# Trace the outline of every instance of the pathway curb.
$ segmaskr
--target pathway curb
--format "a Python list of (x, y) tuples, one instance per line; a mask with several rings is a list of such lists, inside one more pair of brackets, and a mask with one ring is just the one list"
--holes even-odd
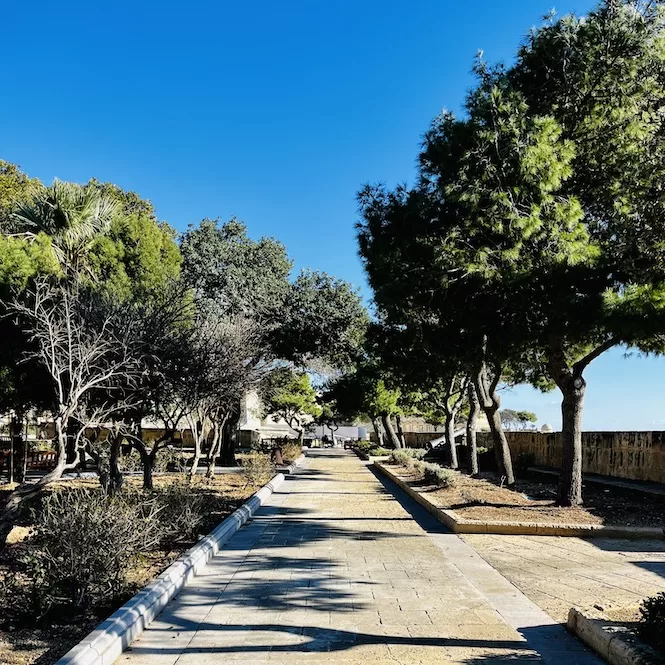
[(373, 467), (389, 478), (442, 523), (455, 533), (473, 534), (555, 536), (589, 538), (656, 539), (663, 539), (665, 535), (664, 529), (653, 527), (611, 527), (599, 525), (582, 525), (564, 524), (559, 525), (502, 521), (490, 521), (484, 522), (464, 519), (455, 515), (453, 511), (440, 508), (431, 502), (421, 493), (417, 491), (380, 463), (375, 461)]
[(576, 608), (571, 608), (568, 616), (567, 629), (593, 650), (611, 665), (653, 665), (659, 661), (649, 657), (646, 653), (622, 640), (620, 633), (614, 633), (604, 629), (602, 625), (603, 617), (590, 615)]
[(306, 456), (303, 452), (296, 460), (289, 465), (284, 467), (280, 467), (280, 473), (287, 474), (292, 474), (295, 470), (297, 468), (303, 463), (306, 458)]
[(209, 534), (186, 552), (155, 579), (103, 622), (77, 645), (57, 661), (55, 665), (111, 665), (122, 653), (147, 627), (160, 612), (219, 550), (255, 513), (285, 480), (284, 473), (278, 473), (275, 477), (222, 522)]

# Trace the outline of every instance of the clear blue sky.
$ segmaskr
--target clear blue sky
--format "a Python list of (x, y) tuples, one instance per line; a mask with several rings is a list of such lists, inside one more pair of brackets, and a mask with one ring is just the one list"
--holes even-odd
[[(442, 107), (458, 109), (472, 81), (469, 72), (474, 54), (481, 48), (490, 61), (511, 59), (521, 38), (552, 7), (551, 0), (479, 0), (463, 3), (446, 0), (311, 0), (268, 2), (118, 0), (112, 3), (31, 1), (3, 6), (3, 63), (0, 90), (0, 157), (20, 164), (28, 173), (49, 182), (55, 177), (82, 182), (93, 176), (133, 190), (152, 200), (159, 215), (180, 230), (206, 216), (226, 218), (235, 215), (247, 223), (252, 235), (274, 235), (284, 242), (299, 267), (310, 266), (349, 279), (366, 291), (354, 241), (355, 193), (365, 181), (412, 182), (420, 136)], [(585, 427), (589, 429), (665, 427), (661, 383), (665, 361), (628, 359), (616, 353), (600, 359), (589, 371), (590, 385)], [(504, 396), (505, 406), (535, 410), (546, 421), (558, 426), (558, 394), (542, 396), (521, 388)], [(594, 3), (587, 0), (566, 0), (555, 4), (558, 12), (586, 12)]]

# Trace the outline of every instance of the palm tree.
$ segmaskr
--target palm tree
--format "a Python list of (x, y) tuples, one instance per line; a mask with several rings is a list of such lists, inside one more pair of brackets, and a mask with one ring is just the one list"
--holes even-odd
[(97, 237), (107, 232), (118, 207), (117, 203), (92, 188), (56, 179), (52, 185), (37, 192), (30, 202), (19, 205), (13, 216), (17, 223), (23, 228), (28, 236), (34, 236), (41, 231), (50, 236), (57, 259), (67, 274), (78, 274), (85, 269), (86, 254)]

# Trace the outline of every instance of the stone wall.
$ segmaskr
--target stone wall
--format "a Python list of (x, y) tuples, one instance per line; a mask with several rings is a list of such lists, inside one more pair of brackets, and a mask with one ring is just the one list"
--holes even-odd
[[(620, 478), (665, 483), (665, 432), (582, 432), (583, 454), (583, 471)], [(536, 465), (556, 468), (560, 468), (562, 455), (561, 433), (519, 432), (506, 432), (511, 451), (515, 460), (521, 453), (533, 455)], [(478, 445), (491, 447), (490, 434), (478, 433)]]

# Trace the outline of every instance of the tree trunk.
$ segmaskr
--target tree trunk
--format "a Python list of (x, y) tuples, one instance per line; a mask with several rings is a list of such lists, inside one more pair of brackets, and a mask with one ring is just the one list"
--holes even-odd
[(403, 429), (402, 424), (401, 415), (397, 414), (395, 418), (396, 422), (398, 436), (401, 443), (402, 449), (407, 447)]
[(221, 435), (220, 462), (221, 466), (237, 466), (237, 461), (235, 457), (235, 443), (233, 437), (233, 429), (235, 421), (229, 418), (226, 422)]
[(582, 421), (583, 405), (586, 383), (582, 377), (577, 377), (562, 389), (563, 396), (561, 409), (562, 413), (562, 435), (563, 457), (558, 490), (558, 504), (564, 506), (577, 506), (583, 504), (582, 490)]
[(208, 467), (206, 474), (206, 478), (212, 478), (215, 473), (215, 464), (221, 442), (221, 431), (223, 427), (223, 423), (221, 426), (217, 425), (213, 425), (213, 437), (211, 445), (207, 455)]
[(397, 449), (401, 449), (401, 444), (399, 439), (396, 434), (391, 421), (390, 417), (388, 413), (383, 413), (381, 416), (381, 420), (386, 433), (390, 448)]
[(152, 453), (147, 453), (143, 458), (143, 489), (152, 490), (154, 486), (153, 475), (153, 471), (154, 467), (155, 457)]
[(455, 440), (455, 413), (448, 410), (445, 411), (445, 435), (446, 441), (449, 447), (450, 455), (450, 466), (453, 470), (457, 470), (459, 466)]
[(470, 406), (466, 426), (466, 431), (467, 445), (469, 457), (468, 461), (469, 465), (468, 471), (471, 476), (477, 476), (479, 472), (477, 446), (477, 420), (480, 408), (478, 399), (475, 388), (472, 382), (469, 382), (468, 391), (468, 397)]
[(499, 412), (500, 406), (500, 399), (496, 392), (497, 380), (489, 381), (486, 367), (483, 363), (479, 371), (474, 373), (474, 384), (480, 401), (480, 405), (486, 415), (492, 436), (497, 463), (497, 470), (500, 476), (504, 477), (508, 487), (514, 486), (515, 481), (510, 450), (502, 425)]
[(384, 442), (383, 441), (383, 436), (380, 423), (377, 418), (372, 418), (372, 423), (377, 441), (377, 446), (382, 446)]

